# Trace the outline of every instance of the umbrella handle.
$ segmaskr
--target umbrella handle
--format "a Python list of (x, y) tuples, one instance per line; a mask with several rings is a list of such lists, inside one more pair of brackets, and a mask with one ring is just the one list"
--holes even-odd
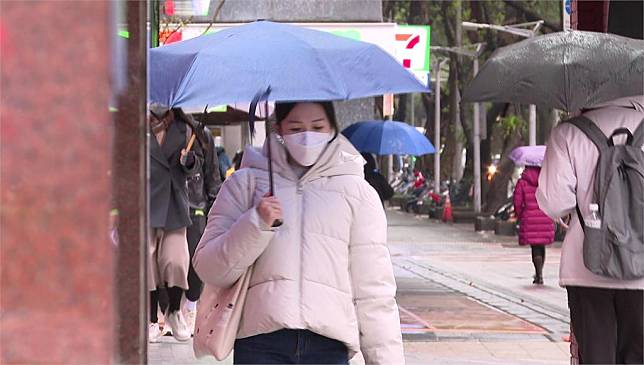
[(196, 133), (193, 133), (189, 141), (185, 150), (187, 152), (189, 152), (191, 149), (195, 141), (196, 137)]
[[(270, 122), (268, 116), (268, 100), (266, 100), (264, 105), (265, 109), (265, 121), (266, 125), (265, 125), (267, 144), (268, 159), (269, 177), (269, 189), (270, 196), (274, 196), (274, 184), (273, 171), (272, 152), (270, 134), (270, 128), (271, 130)], [(272, 223), (272, 227), (275, 228), (280, 226), (284, 223), (281, 219), (277, 219)]]

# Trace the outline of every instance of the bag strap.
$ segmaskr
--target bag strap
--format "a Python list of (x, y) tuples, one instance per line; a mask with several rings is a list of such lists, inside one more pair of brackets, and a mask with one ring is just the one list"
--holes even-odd
[(579, 206), (577, 202), (576, 209), (576, 210), (581, 226), (582, 230), (585, 234), (585, 221), (582, 214)]
[[(584, 116), (579, 116), (566, 121), (572, 124), (582, 131), (595, 145), (598, 149), (600, 153), (608, 148), (609, 145), (607, 137), (601, 130), (593, 121), (588, 118)], [(582, 231), (586, 232), (585, 231), (585, 220), (582, 213), (578, 203), (577, 203), (576, 207), (576, 211), (581, 225)]]
[(638, 147), (643, 146), (644, 146), (644, 119), (643, 119), (633, 133), (633, 145)]
[(567, 121), (567, 122), (572, 124), (582, 131), (596, 146), (600, 152), (605, 151), (608, 147), (608, 141), (607, 137), (601, 130), (593, 121), (586, 117), (582, 116), (578, 116)]

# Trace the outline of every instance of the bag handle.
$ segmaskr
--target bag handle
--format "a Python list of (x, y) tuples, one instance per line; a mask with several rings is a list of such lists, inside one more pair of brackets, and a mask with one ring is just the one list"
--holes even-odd
[(614, 137), (620, 135), (624, 134), (627, 135), (627, 140), (626, 145), (632, 145), (633, 141), (633, 135), (629, 129), (625, 128), (617, 128), (608, 139), (608, 145), (611, 147), (615, 146), (614, 145)]

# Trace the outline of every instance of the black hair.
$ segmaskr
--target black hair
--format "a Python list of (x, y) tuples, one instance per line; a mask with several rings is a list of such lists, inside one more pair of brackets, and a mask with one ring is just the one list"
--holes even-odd
[(365, 167), (364, 165), (365, 172), (368, 171), (372, 172), (372, 171), (376, 170), (377, 167), (376, 162), (372, 154), (363, 152), (362, 154), (361, 152), (362, 157), (364, 158), (366, 162)]
[[(306, 100), (301, 102), (296, 102), (276, 103), (275, 108), (275, 114), (278, 126), (282, 122), (297, 104), (307, 102)], [(326, 116), (335, 132), (338, 133), (339, 131), (334, 108), (333, 103), (329, 101), (309, 101), (312, 103), (318, 104), (324, 109)]]
[(238, 170), (241, 168), (241, 164), (243, 157), (243, 150), (241, 150), (235, 153), (232, 161), (236, 172)]

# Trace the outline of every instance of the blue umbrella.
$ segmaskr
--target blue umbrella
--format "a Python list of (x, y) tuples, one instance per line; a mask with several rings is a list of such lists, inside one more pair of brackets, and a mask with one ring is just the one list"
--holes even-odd
[(394, 121), (362, 121), (354, 124), (343, 130), (342, 134), (349, 139), (352, 143), (359, 151), (373, 153), (380, 155), (413, 155), (417, 156), (436, 152), (435, 148), (429, 140), (414, 127), (402, 122)]
[(344, 100), (393, 93), (429, 92), (428, 88), (423, 85), (392, 57), (376, 45), (301, 27), (267, 21), (259, 21), (149, 50), (150, 101), (177, 107), (189, 107), (251, 101), (256, 93), (271, 87), (270, 100), (283, 101), (324, 100)]

